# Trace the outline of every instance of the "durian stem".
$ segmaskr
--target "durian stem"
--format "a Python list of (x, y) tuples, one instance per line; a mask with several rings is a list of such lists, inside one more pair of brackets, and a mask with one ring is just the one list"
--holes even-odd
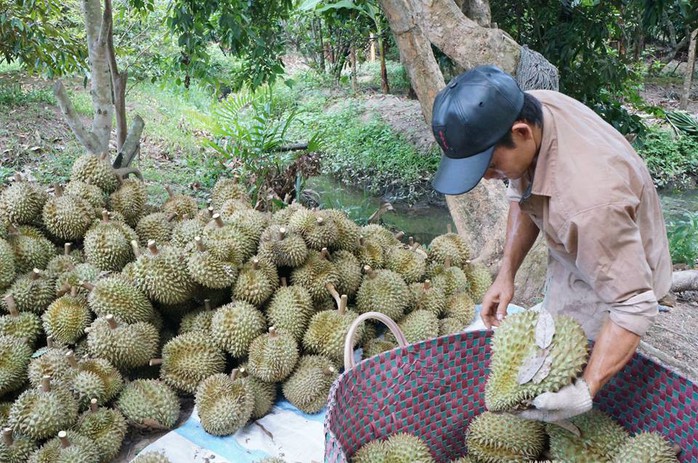
[(55, 344), (54, 339), (52, 336), (47, 336), (47, 347), (49, 348), (53, 348)]
[(70, 447), (71, 444), (67, 437), (67, 435), (66, 431), (61, 431), (58, 433), (58, 437), (62, 448), (66, 448)]
[(225, 224), (221, 217), (219, 213), (215, 213), (217, 214), (213, 214), (212, 218), (216, 225), (220, 228), (224, 227)]
[(172, 198), (175, 196), (175, 195), (171, 187), (169, 185), (165, 187), (165, 188), (167, 192), (169, 197)]
[(253, 270), (259, 270), (259, 259), (255, 257), (254, 259), (253, 257), (252, 264)]
[(321, 217), (317, 217), (316, 222), (318, 226), (323, 226), (324, 224), (324, 219)]
[(431, 281), (428, 279), (427, 278), (424, 282), (423, 289), (425, 290), (429, 290), (431, 287)]
[(106, 223), (110, 222), (109, 211), (105, 209), (103, 210), (102, 211), (102, 221)]
[(365, 240), (364, 236), (360, 236), (359, 239), (359, 244), (361, 247), (365, 246)]
[(72, 243), (68, 242), (67, 242), (65, 243), (64, 244), (64, 255), (69, 256), (72, 251)]
[(40, 278), (42, 274), (42, 272), (40, 269), (34, 268), (32, 272), (31, 278), (32, 280), (36, 280)]
[(108, 152), (106, 151), (103, 152), (99, 155), (101, 161), (106, 161), (108, 156)]
[(200, 236), (196, 236), (194, 239), (198, 251), (203, 252), (205, 251), (205, 248), (203, 244), (202, 240)]
[(241, 369), (235, 368), (231, 371), (229, 378), (233, 381), (235, 381), (240, 373), (241, 373)]
[(344, 315), (346, 313), (348, 302), (348, 296), (343, 294), (340, 298), (338, 306), (338, 311), (340, 315)]
[(339, 307), (340, 303), (340, 295), (333, 284), (328, 282), (325, 286), (325, 287), (334, 299), (338, 307)]
[(207, 211), (210, 219), (211, 218), (212, 218), (214, 214), (214, 208), (212, 206), (208, 206), (210, 207), (207, 207)]
[(89, 291), (92, 291), (95, 287), (95, 285), (90, 282), (84, 281), (83, 280), (80, 284), (81, 286)]
[(47, 375), (44, 375), (41, 380), (40, 388), (42, 392), (50, 392), (51, 390), (51, 377)]
[(445, 259), (444, 263), (444, 267), (447, 269), (451, 267), (451, 260), (450, 256), (447, 256)]
[(163, 359), (159, 358), (157, 359), (151, 359), (149, 362), (149, 366), (155, 366), (160, 365), (163, 363)]
[(331, 366), (323, 369), (323, 374), (327, 375), (325, 376), (330, 376), (336, 373), (336, 369), (333, 367)]
[(112, 329), (116, 329), (118, 326), (118, 325), (112, 314), (109, 314), (105, 317), (107, 321), (110, 328)]
[(157, 255), (159, 251), (156, 244), (154, 240), (149, 240), (147, 244), (147, 246), (149, 250), (152, 255)]
[(60, 297), (68, 293), (71, 289), (70, 285), (66, 280), (56, 292), (57, 297)]
[(131, 242), (131, 246), (135, 256), (137, 258), (141, 255), (140, 248), (138, 243), (136, 240), (132, 240)]
[(98, 401), (96, 398), (92, 398), (90, 402), (90, 410), (93, 414), (94, 413), (98, 411)]
[(405, 234), (403, 231), (400, 231), (396, 233), (395, 232), (394, 237), (399, 241), (401, 241)]
[(7, 427), (3, 429), (2, 434), (3, 441), (6, 447), (8, 447), (8, 448), (12, 446), (14, 442), (13, 437), (13, 432), (11, 428)]
[(447, 226), (447, 233), (452, 233), (452, 227), (450, 223), (448, 223)]
[(414, 245), (415, 241), (413, 236), (410, 236), (408, 239), (408, 244), (411, 248)]
[(54, 183), (54, 193), (56, 197), (61, 197), (63, 194), (63, 189), (60, 184), (56, 183), (55, 185)]
[(282, 287), (286, 287), (287, 285), (287, 278), (284, 276), (283, 275), (280, 279), (280, 283)]
[(179, 215), (175, 212), (174, 212), (170, 214), (166, 217), (167, 222), (171, 222)]
[(72, 286), (71, 285), (70, 294), (72, 297), (76, 297), (78, 294), (78, 287), (76, 286)]
[(18, 182), (22, 182), (24, 180), (20, 172), (15, 172), (14, 179)]
[(78, 363), (75, 357), (75, 353), (71, 350), (66, 353), (66, 358), (70, 366), (74, 368), (78, 368)]
[(282, 227), (279, 230), (279, 240), (284, 240), (286, 236), (286, 232), (287, 232), (286, 228)]
[(288, 192), (284, 195), (283, 201), (286, 205), (290, 204), (290, 201), (292, 197), (290, 193)]
[(276, 337), (277, 335), (277, 331), (275, 327), (274, 326), (270, 326), (268, 332), (270, 336), (271, 337)]
[(16, 303), (12, 294), (7, 294), (4, 298), (5, 303), (9, 312), (11, 316), (15, 317), (19, 315), (19, 312), (16, 306)]
[(369, 265), (365, 265), (363, 269), (364, 269), (365, 274), (367, 274), (369, 278), (373, 279), (374, 278), (376, 277), (376, 273)]
[(210, 299), (205, 299), (204, 302), (204, 308), (207, 312), (208, 311), (212, 310), (211, 301)]
[(325, 247), (323, 247), (321, 251), (321, 254), (324, 259), (329, 260), (330, 260), (330, 254), (327, 248)]
[(678, 456), (682, 451), (682, 449), (678, 444), (674, 443), (672, 445), (672, 449), (675, 453)]

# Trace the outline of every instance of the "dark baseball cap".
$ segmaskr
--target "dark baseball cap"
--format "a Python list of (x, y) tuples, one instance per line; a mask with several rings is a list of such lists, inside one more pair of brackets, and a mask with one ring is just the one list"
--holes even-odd
[(494, 146), (511, 128), (521, 111), (524, 99), (524, 93), (512, 77), (495, 66), (487, 65), (476, 67), (457, 76), (443, 89), (437, 95), (434, 102), (432, 114), (432, 129), (436, 140), (444, 152), (439, 167), (432, 182), (434, 189), (443, 194), (454, 195), (468, 192), (477, 185), (484, 175), (491, 162)]

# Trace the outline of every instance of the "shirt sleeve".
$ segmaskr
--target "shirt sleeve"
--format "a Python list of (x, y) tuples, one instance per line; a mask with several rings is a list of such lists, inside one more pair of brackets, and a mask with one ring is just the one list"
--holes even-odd
[(652, 286), (652, 273), (646, 258), (640, 232), (634, 218), (634, 209), (631, 205), (613, 203), (597, 206), (580, 212), (569, 219), (561, 228), (559, 235), (567, 251), (576, 255), (576, 264), (580, 275), (595, 291), (601, 300), (610, 306), (610, 319), (620, 326), (640, 336), (644, 335), (658, 314), (658, 302)]

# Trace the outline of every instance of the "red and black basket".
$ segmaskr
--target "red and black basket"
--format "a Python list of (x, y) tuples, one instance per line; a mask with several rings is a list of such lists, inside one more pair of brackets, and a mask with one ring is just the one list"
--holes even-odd
[[(400, 347), (363, 361), (354, 367), (345, 349), (346, 370), (335, 382), (330, 392), (325, 424), (325, 463), (345, 463), (364, 443), (400, 432), (407, 432), (421, 437), (429, 446), (437, 462), (448, 462), (465, 454), (465, 431), (471, 420), (485, 410), (484, 391), (489, 365), (491, 332), (477, 331), (454, 334)], [(635, 354), (626, 367), (610, 381), (596, 397), (594, 406), (610, 415), (633, 434), (645, 431), (657, 431), (681, 448), (680, 462), (698, 462), (698, 386), (639, 354)], [(360, 316), (354, 324), (375, 316), (374, 312)], [(398, 338), (397, 326), (391, 327)]]

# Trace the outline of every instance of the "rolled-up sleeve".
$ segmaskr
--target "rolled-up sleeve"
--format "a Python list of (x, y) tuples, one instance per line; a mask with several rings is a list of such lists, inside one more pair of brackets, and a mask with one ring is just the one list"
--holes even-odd
[(579, 271), (579, 276), (595, 291), (599, 298), (610, 306), (610, 318), (614, 323), (640, 336), (644, 335), (658, 314), (658, 302), (652, 286), (653, 279), (651, 270), (646, 258), (640, 231), (634, 219), (634, 208), (629, 204), (605, 204), (582, 211), (571, 217), (559, 230), (558, 235), (567, 251), (576, 256), (576, 266)]

